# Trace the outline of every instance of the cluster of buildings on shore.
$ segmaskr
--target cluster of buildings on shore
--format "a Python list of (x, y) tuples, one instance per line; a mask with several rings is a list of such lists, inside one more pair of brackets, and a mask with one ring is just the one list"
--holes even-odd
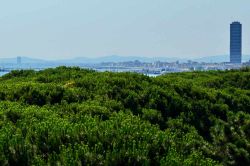
[(95, 66), (94, 69), (101, 71), (124, 72), (123, 71), (142, 73), (144, 74), (151, 75), (153, 74), (158, 75), (168, 73), (180, 72), (197, 71), (220, 70), (225, 70), (238, 69), (245, 66), (250, 66), (250, 62), (244, 63), (231, 63), (227, 62), (223, 63), (200, 63), (192, 61), (184, 62), (185, 63), (173, 62), (165, 62), (157, 61), (152, 63), (146, 62), (134, 61), (130, 61), (128, 62), (120, 62), (114, 63), (116, 62), (103, 63)]

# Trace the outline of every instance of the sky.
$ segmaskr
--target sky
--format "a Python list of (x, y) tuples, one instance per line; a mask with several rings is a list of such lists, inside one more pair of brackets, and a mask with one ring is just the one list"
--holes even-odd
[(91, 57), (93, 58), (112, 55), (131, 56), (158, 57), (197, 58), (199, 57), (228, 54), (229, 50), (229, 26), (232, 21), (240, 21), (243, 25), (243, 54), (250, 54), (250, 0), (38, 0), (0, 0), (0, 58), (23, 56), (34, 58), (47, 59), (65, 59), (77, 57)]

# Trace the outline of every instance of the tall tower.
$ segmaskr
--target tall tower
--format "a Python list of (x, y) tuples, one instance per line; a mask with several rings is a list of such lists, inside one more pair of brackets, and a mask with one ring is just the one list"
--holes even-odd
[(242, 26), (240, 22), (234, 22), (230, 24), (230, 63), (241, 63), (242, 57)]

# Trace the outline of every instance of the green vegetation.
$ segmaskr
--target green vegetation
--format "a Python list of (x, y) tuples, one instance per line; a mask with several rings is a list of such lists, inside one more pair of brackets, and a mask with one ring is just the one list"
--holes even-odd
[(117, 165), (250, 165), (250, 68), (231, 71), (222, 71), (200, 72), (169, 74), (155, 78), (133, 73), (114, 73), (106, 72), (102, 73), (78, 68), (59, 67), (55, 69), (49, 69), (37, 72), (31, 70), (19, 71), (14, 71), (0, 78), (0, 165)]

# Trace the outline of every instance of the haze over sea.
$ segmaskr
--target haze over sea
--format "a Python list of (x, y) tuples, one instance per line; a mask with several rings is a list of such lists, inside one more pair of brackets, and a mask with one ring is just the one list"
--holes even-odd
[(0, 72), (0, 76), (4, 76), (2, 75), (9, 73), (7, 72)]

